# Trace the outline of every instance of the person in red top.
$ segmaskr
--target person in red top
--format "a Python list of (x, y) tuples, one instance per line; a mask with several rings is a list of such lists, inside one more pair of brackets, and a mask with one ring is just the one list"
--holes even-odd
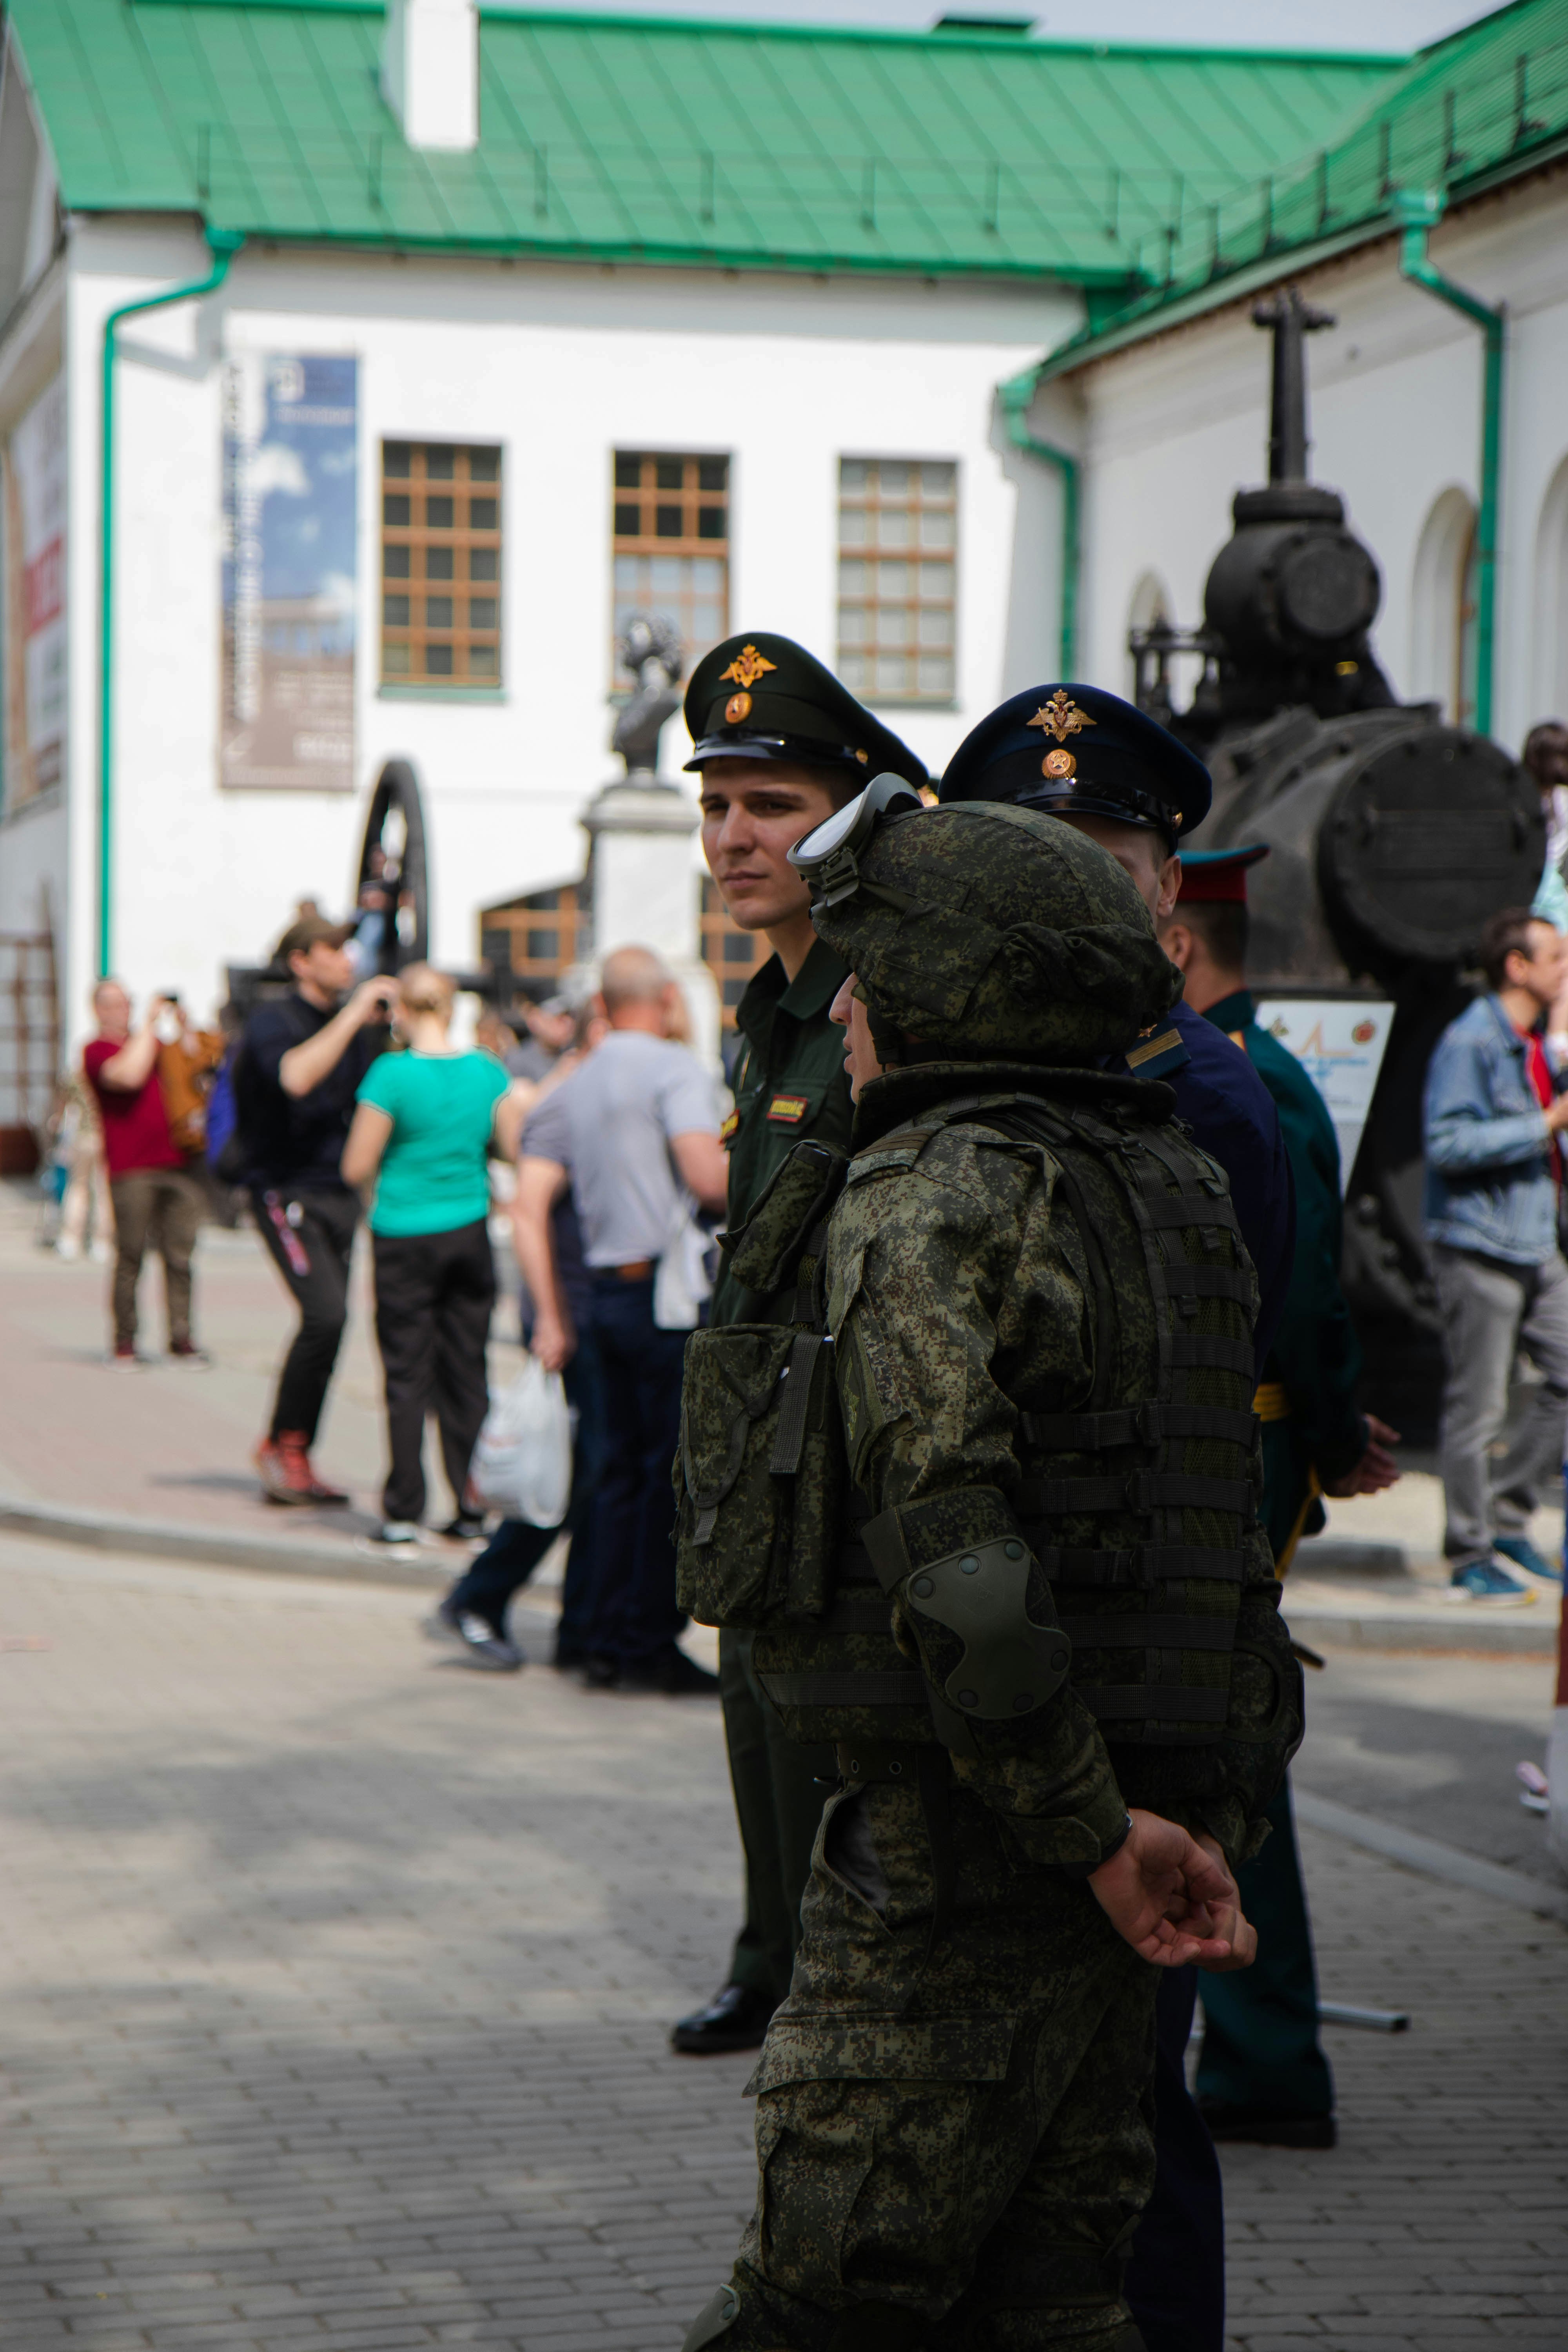
[(143, 1257), (150, 1244), (163, 1260), (170, 1358), (201, 1367), (209, 1360), (193, 1339), (191, 1326), (191, 1260), (205, 1200), (201, 1185), (172, 1137), (158, 1074), (160, 1028), (184, 1022), (176, 1003), (160, 995), (151, 1000), (140, 1028), (132, 1030), (132, 999), (118, 980), (99, 982), (91, 998), (99, 1033), (84, 1048), (83, 1066), (100, 1108), (107, 1168), (116, 1223), (117, 1254), (112, 1283), (113, 1361), (118, 1366), (142, 1362), (137, 1347), (137, 1288)]

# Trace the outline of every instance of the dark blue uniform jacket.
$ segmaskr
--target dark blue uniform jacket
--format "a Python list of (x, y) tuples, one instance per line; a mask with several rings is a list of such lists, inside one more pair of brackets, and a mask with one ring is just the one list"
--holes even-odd
[(1256, 1361), (1260, 1378), (1285, 1307), (1294, 1255), (1295, 1205), (1291, 1174), (1274, 1101), (1247, 1058), (1220, 1030), (1179, 1001), (1154, 1037), (1138, 1050), (1131, 1065), (1135, 1076), (1163, 1079), (1175, 1090), (1177, 1116), (1188, 1124), (1197, 1143), (1226, 1171), (1238, 1225), (1258, 1276), (1261, 1302), (1255, 1337)]

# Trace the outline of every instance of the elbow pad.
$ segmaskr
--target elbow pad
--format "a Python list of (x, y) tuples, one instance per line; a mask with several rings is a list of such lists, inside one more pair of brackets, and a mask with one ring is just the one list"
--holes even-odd
[[(1029, 1580), (1036, 1565), (1027, 1545), (1016, 1532), (997, 1532), (928, 1559), (921, 1557), (942, 1538), (921, 1522), (938, 1514), (917, 1506), (886, 1511), (866, 1525), (862, 1538), (880, 1583), (902, 1602), (919, 1640), (922, 1622), (942, 1628), (962, 1644), (962, 1655), (939, 1684), (944, 1698), (960, 1715), (988, 1723), (1012, 1722), (1047, 1704), (1067, 1679), (1071, 1661), (1071, 1642), (1058, 1625), (1037, 1622), (1028, 1612)], [(974, 1514), (982, 1525), (1007, 1519), (1004, 1505), (994, 1490), (970, 1490), (974, 1500), (996, 1507)], [(941, 1517), (949, 1519), (956, 1496), (941, 1497)]]

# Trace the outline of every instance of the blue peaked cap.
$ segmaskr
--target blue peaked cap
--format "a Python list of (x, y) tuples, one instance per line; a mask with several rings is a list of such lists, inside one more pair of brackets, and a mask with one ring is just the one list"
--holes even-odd
[(1102, 689), (1074, 683), (1042, 685), (1014, 696), (984, 719), (961, 745), (942, 777), (941, 804), (976, 801), (1005, 802), (1051, 814), (1089, 814), (1160, 831), (1175, 849), (1209, 812), (1212, 783), (1205, 766), (1170, 731), (1124, 699)]

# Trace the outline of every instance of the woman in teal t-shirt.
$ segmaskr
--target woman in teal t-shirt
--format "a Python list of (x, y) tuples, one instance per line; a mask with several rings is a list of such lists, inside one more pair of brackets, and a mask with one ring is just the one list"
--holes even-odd
[(448, 1039), (455, 983), (422, 962), (400, 973), (395, 1017), (408, 1050), (382, 1055), (363, 1079), (341, 1165), (343, 1181), (355, 1189), (376, 1183), (369, 1221), (373, 1239), (377, 1337), (383, 1360), (391, 1466), (383, 1494), (384, 1523), (374, 1541), (390, 1547), (416, 1544), (426, 1497), (422, 1459), (426, 1416), (437, 1418), (445, 1469), (458, 1508), (444, 1534), (468, 1538), (482, 1532), (482, 1518), (468, 1506), (470, 1459), (488, 1406), (486, 1351), (497, 1283), (489, 1232), (488, 1150), (497, 1109), (510, 1083), (503, 1066), (487, 1052), (454, 1050)]

